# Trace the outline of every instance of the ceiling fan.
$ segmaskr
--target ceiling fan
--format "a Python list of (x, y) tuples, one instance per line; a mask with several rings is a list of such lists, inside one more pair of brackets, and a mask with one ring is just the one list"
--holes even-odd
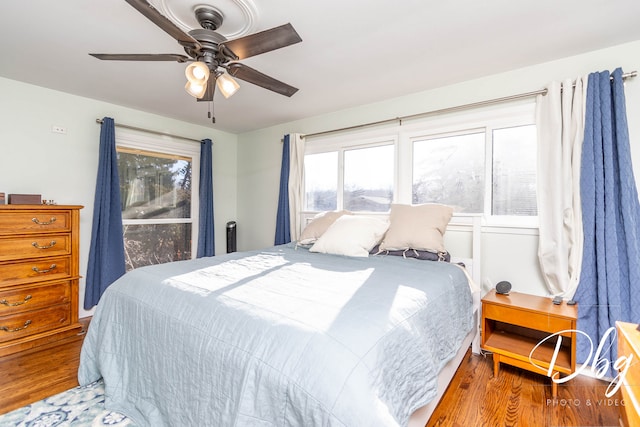
[(163, 15), (146, 0), (125, 0), (133, 7), (176, 40), (184, 49), (187, 55), (177, 54), (106, 54), (90, 53), (93, 57), (103, 60), (148, 61), (175, 61), (181, 63), (190, 63), (185, 71), (188, 80), (185, 90), (200, 101), (212, 101), (216, 84), (225, 97), (231, 96), (239, 86), (231, 76), (289, 97), (296, 93), (298, 89), (260, 72), (238, 61), (250, 57), (288, 46), (303, 41), (290, 23), (232, 40), (215, 31), (222, 25), (223, 17), (219, 11), (205, 6), (198, 7), (195, 11), (195, 15), (202, 28), (192, 30), (186, 33), (175, 24)]

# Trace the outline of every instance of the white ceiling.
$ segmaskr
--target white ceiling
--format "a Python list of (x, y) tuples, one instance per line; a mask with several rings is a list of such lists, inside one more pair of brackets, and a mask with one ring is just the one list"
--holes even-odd
[[(245, 0), (257, 11), (252, 33), (290, 22), (303, 39), (301, 43), (243, 60), (245, 64), (298, 88), (299, 92), (288, 98), (242, 81), (240, 91), (228, 100), (216, 94), (215, 103), (216, 125), (207, 120), (207, 104), (197, 102), (184, 91), (184, 64), (173, 62), (130, 62), (97, 60), (87, 53), (185, 53), (178, 43), (123, 0), (1, 0), (0, 5), (0, 76), (158, 114), (234, 133), (239, 133), (459, 82), (640, 39), (640, 0), (457, 0)], [(188, 11), (195, 4), (225, 5), (230, 0), (172, 1)]]

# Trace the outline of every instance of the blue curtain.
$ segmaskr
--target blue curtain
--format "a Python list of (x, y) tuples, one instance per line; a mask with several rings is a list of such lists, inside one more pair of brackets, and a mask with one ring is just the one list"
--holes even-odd
[(288, 189), (290, 162), (290, 150), (289, 152), (290, 140), (289, 135), (285, 135), (283, 144), (280, 180), (279, 197), (278, 201), (276, 225), (275, 241), (275, 245), (285, 244), (291, 241), (290, 232), (290, 222), (289, 199)]
[(105, 117), (102, 122), (100, 137), (98, 172), (96, 186), (94, 205), (91, 241), (89, 252), (84, 305), (85, 309), (89, 309), (97, 304), (101, 296), (108, 286), (125, 273), (125, 265), (120, 191), (115, 136), (115, 124), (112, 118)]
[(209, 139), (203, 139), (201, 145), (200, 168), (199, 208), (199, 226), (198, 235), (197, 258), (215, 255), (214, 217), (213, 206), (212, 150), (212, 141)]
[[(608, 329), (614, 327), (617, 320), (640, 323), (640, 206), (631, 161), (622, 73), (622, 69), (617, 69), (610, 75), (608, 71), (590, 74), (588, 82), (584, 140), (581, 169), (581, 191), (583, 215), (584, 248), (581, 278), (574, 299), (579, 302), (578, 329), (589, 335), (590, 339), (579, 336), (577, 344), (578, 362), (594, 364), (594, 356), (601, 339)], [(600, 356), (614, 363), (616, 356), (616, 344), (610, 334)]]

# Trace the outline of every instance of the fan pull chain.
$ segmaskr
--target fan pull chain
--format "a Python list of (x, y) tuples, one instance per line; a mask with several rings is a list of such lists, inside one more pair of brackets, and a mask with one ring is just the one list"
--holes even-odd
[(212, 100), (209, 104), (208, 118), (210, 118), (212, 119), (212, 123), (216, 123), (215, 118), (213, 111), (214, 106)]

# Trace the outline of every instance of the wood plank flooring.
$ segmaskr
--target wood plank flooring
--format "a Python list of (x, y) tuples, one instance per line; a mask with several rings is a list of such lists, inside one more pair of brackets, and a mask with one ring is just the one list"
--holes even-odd
[[(616, 396), (609, 402), (604, 395), (608, 383), (585, 377), (576, 378), (558, 387), (558, 400), (551, 400), (551, 387), (547, 378), (501, 364), (499, 377), (494, 379), (491, 356), (484, 357), (468, 352), (453, 380), (426, 427), (521, 426), (549, 427), (554, 426), (619, 426), (618, 419), (620, 397)], [(77, 382), (76, 376), (83, 334), (50, 348), (21, 355), (0, 358), (0, 414), (4, 413), (76, 386)]]
[(473, 426), (478, 427), (516, 426), (529, 427), (574, 426), (620, 426), (618, 419), (622, 403), (619, 391), (608, 400), (604, 395), (610, 383), (585, 376), (579, 376), (563, 384), (558, 384), (558, 394), (556, 399), (552, 398), (550, 381), (547, 377), (502, 364), (497, 378), (493, 377), (492, 356), (474, 355), (469, 351), (426, 427), (446, 426), (459, 427)]
[(79, 319), (83, 326), (83, 332), (76, 336), (70, 337), (57, 343), (48, 345), (38, 349), (32, 349), (26, 352), (11, 355), (0, 358), (0, 414), (5, 413), (77, 386), (77, 373), (80, 351), (85, 331), (90, 319)]

